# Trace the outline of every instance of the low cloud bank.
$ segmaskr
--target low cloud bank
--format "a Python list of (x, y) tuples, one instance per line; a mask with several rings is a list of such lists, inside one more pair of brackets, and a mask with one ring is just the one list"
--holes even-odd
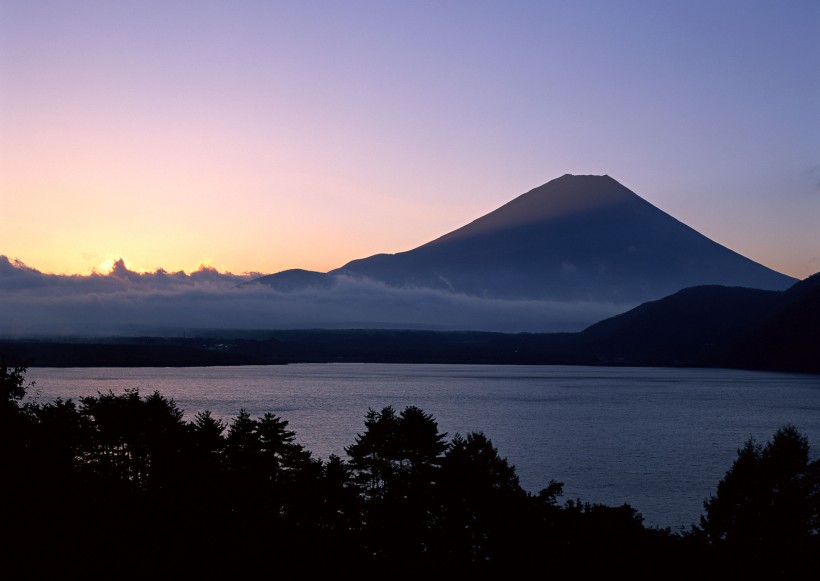
[(578, 331), (593, 323), (635, 306), (609, 303), (487, 299), (428, 289), (401, 289), (370, 281), (338, 275), (328, 287), (313, 287), (285, 292), (260, 284), (246, 284), (253, 276), (222, 273), (206, 268), (190, 274), (159, 271), (152, 273), (134, 273), (120, 263), (108, 275), (68, 276), (44, 274), (0, 255), (0, 335), (8, 337), (150, 334), (175, 335), (198, 329), (396, 328), (517, 332), (549, 332)]

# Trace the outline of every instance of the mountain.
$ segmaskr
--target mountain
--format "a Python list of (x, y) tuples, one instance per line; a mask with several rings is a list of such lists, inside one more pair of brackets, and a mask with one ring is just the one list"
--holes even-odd
[(729, 357), (732, 364), (740, 367), (820, 372), (820, 272), (792, 286), (784, 293), (781, 305), (772, 315), (766, 318), (752, 331), (733, 344)]
[[(491, 299), (542, 299), (562, 301), (603, 301), (635, 304), (665, 296), (686, 287), (711, 284), (778, 290), (788, 288), (795, 280), (761, 265), (713, 241), (650, 204), (609, 176), (564, 175), (524, 194), (492, 212), (456, 230), (412, 250), (395, 254), (380, 254), (352, 261), (327, 274), (343, 275), (376, 281), (393, 287), (435, 289)], [(288, 273), (267, 276), (264, 282), (274, 284)]]
[[(268, 276), (221, 274), (207, 267), (190, 274), (160, 270), (150, 273), (133, 272), (120, 260), (110, 273), (73, 276), (46, 274), (0, 255), (0, 336), (11, 338), (86, 335), (149, 335), (172, 336), (198, 329), (410, 329), (431, 331), (544, 332), (576, 332), (639, 305), (696, 285), (718, 285), (774, 291), (788, 288), (794, 281), (717, 244), (659, 210), (608, 176), (564, 176), (518, 197), (484, 217), (413, 250), (355, 260), (328, 274), (295, 269)], [(738, 306), (740, 299), (728, 299), (727, 309)], [(787, 329), (793, 324), (784, 318), (780, 325)]]
[(267, 285), (275, 290), (282, 292), (288, 292), (310, 288), (327, 288), (331, 286), (333, 282), (332, 278), (323, 273), (301, 269), (290, 269), (278, 273), (257, 278), (242, 284), (246, 285), (258, 283)]
[(658, 300), (644, 303), (622, 314), (600, 321), (580, 333), (590, 351), (605, 360), (648, 364), (657, 363), (687, 365), (712, 365), (724, 360), (729, 349), (739, 338), (749, 334), (780, 308), (783, 302), (782, 292), (736, 287), (711, 285), (688, 288)]
[(759, 369), (820, 372), (820, 272), (794, 285), (786, 291), (768, 291), (738, 287), (706, 286), (688, 288), (662, 299), (645, 303), (629, 311), (590, 326), (578, 335), (577, 352), (604, 362), (651, 365), (717, 366)]

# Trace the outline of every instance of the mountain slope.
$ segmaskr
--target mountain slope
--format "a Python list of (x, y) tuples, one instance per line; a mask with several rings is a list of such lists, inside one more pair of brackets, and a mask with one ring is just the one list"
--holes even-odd
[(288, 292), (313, 288), (327, 288), (333, 284), (333, 278), (324, 273), (299, 269), (290, 269), (273, 274), (257, 278), (247, 283), (243, 283), (244, 285), (260, 283), (269, 286), (274, 289), (281, 292)]
[(767, 369), (777, 369), (820, 372), (820, 272), (796, 284), (783, 294), (783, 304), (781, 308), (733, 346), (729, 358), (733, 364), (741, 367)]
[(397, 287), (442, 289), (482, 297), (512, 299), (586, 300), (635, 303), (658, 298), (690, 286), (715, 284), (777, 290), (786, 288), (796, 281), (721, 246), (653, 206), (608, 176), (582, 176), (564, 175), (522, 195), (494, 211), (461, 228), (410, 251), (394, 254), (381, 254), (353, 261), (330, 273), (368, 278)]
[(689, 288), (659, 300), (645, 303), (623, 314), (604, 320), (589, 327), (578, 335), (581, 352), (598, 360), (634, 364), (713, 366), (816, 372), (820, 371), (820, 274), (816, 274), (784, 291), (769, 291), (737, 287), (705, 286)]
[(689, 365), (710, 365), (722, 362), (738, 339), (747, 335), (782, 308), (783, 292), (711, 285), (687, 288), (662, 299), (645, 303), (627, 312), (592, 325), (580, 334), (590, 351), (604, 358), (619, 361)]

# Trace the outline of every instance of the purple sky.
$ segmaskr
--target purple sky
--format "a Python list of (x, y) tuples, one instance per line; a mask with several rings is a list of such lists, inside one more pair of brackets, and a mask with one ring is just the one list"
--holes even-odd
[(271, 272), (298, 267), (325, 271), (372, 253), (405, 251), (465, 224), (525, 192), (563, 174), (608, 174), (652, 203), (726, 246), (788, 275), (804, 278), (820, 268), (820, 1), (559, 2), (393, 1), (284, 2), (0, 1), (0, 253), (50, 273), (88, 272), (121, 255), (134, 269), (194, 270), (200, 263), (235, 272)]

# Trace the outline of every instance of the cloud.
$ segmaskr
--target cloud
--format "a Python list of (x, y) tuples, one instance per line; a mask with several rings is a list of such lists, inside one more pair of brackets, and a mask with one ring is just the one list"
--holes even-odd
[(140, 273), (129, 270), (122, 259), (115, 262), (110, 273), (104, 274), (96, 272), (89, 275), (60, 275), (46, 274), (28, 266), (18, 260), (12, 260), (0, 254), (0, 292), (11, 290), (33, 290), (38, 289), (57, 294), (70, 291), (79, 292), (114, 292), (132, 290), (136, 291), (177, 290), (188, 288), (220, 287), (229, 288), (252, 279), (255, 275), (236, 275), (229, 273), (221, 273), (210, 267), (202, 267), (189, 275), (182, 271), (170, 273), (162, 269), (147, 273)]
[(0, 256), (0, 335), (11, 336), (146, 334), (176, 334), (195, 329), (379, 328), (407, 328), (479, 330), (513, 332), (577, 331), (592, 323), (635, 306), (607, 303), (488, 299), (429, 289), (401, 289), (366, 280), (337, 275), (327, 287), (316, 286), (285, 292), (259, 284), (244, 284), (249, 278), (205, 268), (191, 274), (165, 272), (135, 273), (120, 265), (107, 275), (67, 276), (45, 274)]

